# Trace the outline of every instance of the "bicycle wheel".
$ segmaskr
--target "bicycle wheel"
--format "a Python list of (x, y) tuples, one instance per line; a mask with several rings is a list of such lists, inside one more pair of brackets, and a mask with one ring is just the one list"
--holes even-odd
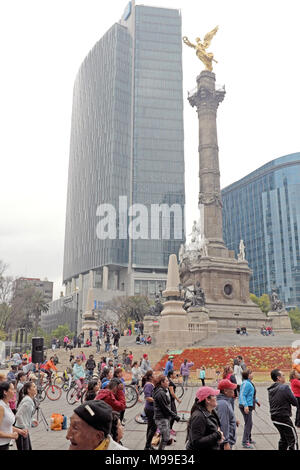
[(79, 401), (79, 391), (77, 386), (72, 386), (68, 391), (66, 397), (66, 401), (67, 399), (68, 404), (73, 405)]
[(131, 385), (125, 385), (125, 392), (126, 408), (131, 408), (137, 403), (138, 399), (138, 395), (135, 387)]
[(86, 398), (85, 398), (87, 393), (87, 389), (86, 389), (82, 392), (81, 397), (81, 403), (83, 403), (84, 402)]
[(182, 384), (181, 383), (177, 383), (175, 384), (176, 386), (176, 396), (180, 399), (184, 394), (184, 388)]
[(67, 392), (69, 389), (69, 384), (68, 382), (64, 382), (62, 385), (62, 387), (61, 387), (64, 392)]
[(49, 384), (45, 391), (47, 396), (50, 400), (55, 401), (59, 399), (61, 397), (62, 393), (62, 389), (56, 385), (52, 384)]

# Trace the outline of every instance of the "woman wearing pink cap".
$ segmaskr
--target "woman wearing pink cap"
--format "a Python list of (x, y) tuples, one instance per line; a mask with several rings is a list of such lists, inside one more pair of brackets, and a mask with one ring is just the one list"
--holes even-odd
[(209, 450), (220, 450), (220, 444), (224, 441), (224, 436), (220, 428), (220, 422), (217, 414), (215, 410), (217, 406), (217, 401), (216, 396), (219, 395), (220, 391), (204, 385), (203, 387), (199, 388), (196, 394), (196, 399), (191, 411), (191, 417), (188, 423), (186, 449), (188, 450), (195, 451), (204, 449)]

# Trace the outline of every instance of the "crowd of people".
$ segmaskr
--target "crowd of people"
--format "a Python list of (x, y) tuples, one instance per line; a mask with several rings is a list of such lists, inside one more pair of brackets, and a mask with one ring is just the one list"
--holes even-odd
[[(131, 385), (135, 386), (139, 396), (144, 393), (144, 408), (142, 415), (147, 423), (144, 450), (162, 450), (171, 445), (176, 438), (174, 423), (181, 420), (176, 408), (181, 402), (176, 393), (178, 375), (182, 378), (183, 385), (187, 390), (190, 374), (195, 363), (185, 358), (178, 371), (174, 371), (174, 356), (170, 355), (162, 372), (158, 374), (153, 372), (147, 352), (138, 360), (134, 360), (132, 351), (123, 350), (122, 355), (104, 356), (97, 362), (92, 354), (86, 356), (82, 350), (75, 358), (71, 350), (70, 361), (73, 378), (81, 389), (84, 380), (88, 380), (87, 390), (84, 403), (76, 407), (70, 419), (69, 428), (66, 436), (70, 443), (70, 449), (127, 450), (122, 443), (124, 432), (126, 404), (124, 373), (131, 373)], [(237, 427), (242, 425), (236, 417), (236, 409), (239, 408), (243, 421), (242, 448), (253, 449), (255, 444), (252, 438), (253, 412), (260, 404), (253, 381), (253, 373), (246, 365), (242, 356), (237, 356), (232, 362), (224, 367), (222, 372), (218, 371), (215, 388), (206, 385), (206, 370), (204, 364), (200, 369), (198, 380), (202, 382), (196, 393), (187, 427), (185, 450), (197, 451), (202, 449), (219, 450), (231, 450), (235, 448), (237, 437)], [(57, 369), (57, 356), (53, 355), (41, 364), (32, 364), (31, 357), (26, 355), (22, 357), (17, 353), (12, 356), (11, 369), (6, 376), (0, 373), (0, 450), (7, 450), (14, 440), (18, 450), (31, 450), (30, 429), (39, 424), (35, 418), (37, 386), (31, 375), (37, 373), (38, 369), (47, 376)], [(290, 450), (298, 448), (298, 442), (296, 428), (300, 426), (300, 373), (294, 368), (290, 375), (290, 385), (286, 384), (284, 373), (279, 369), (275, 369), (270, 372), (273, 383), (268, 389), (269, 404), (271, 421), (279, 432), (280, 437), (278, 446), (279, 450)], [(104, 328), (98, 338), (106, 338), (108, 334), (112, 336), (115, 347), (119, 347), (118, 329)], [(295, 423), (292, 422), (292, 406), (297, 408)]]

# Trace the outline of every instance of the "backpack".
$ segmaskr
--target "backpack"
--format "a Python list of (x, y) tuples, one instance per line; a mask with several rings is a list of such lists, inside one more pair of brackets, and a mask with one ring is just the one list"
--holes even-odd
[(63, 427), (64, 417), (62, 414), (53, 413), (51, 416), (51, 427), (50, 425), (51, 430), (58, 431), (62, 430)]

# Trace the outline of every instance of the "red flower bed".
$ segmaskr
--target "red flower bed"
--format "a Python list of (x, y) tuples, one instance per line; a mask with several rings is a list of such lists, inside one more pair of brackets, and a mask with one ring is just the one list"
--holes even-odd
[[(254, 371), (270, 371), (275, 368), (285, 369), (292, 369), (292, 354), (295, 350), (290, 347), (226, 347), (222, 348), (210, 348), (186, 349), (179, 355), (174, 355), (174, 366), (175, 370), (179, 369), (184, 359), (194, 362), (193, 370), (204, 365), (207, 368), (212, 368), (219, 369), (228, 364), (233, 364), (233, 360), (237, 355), (241, 355), (244, 359), (246, 365)], [(161, 370), (165, 365), (168, 359), (168, 355), (165, 355), (155, 366), (156, 371)]]

